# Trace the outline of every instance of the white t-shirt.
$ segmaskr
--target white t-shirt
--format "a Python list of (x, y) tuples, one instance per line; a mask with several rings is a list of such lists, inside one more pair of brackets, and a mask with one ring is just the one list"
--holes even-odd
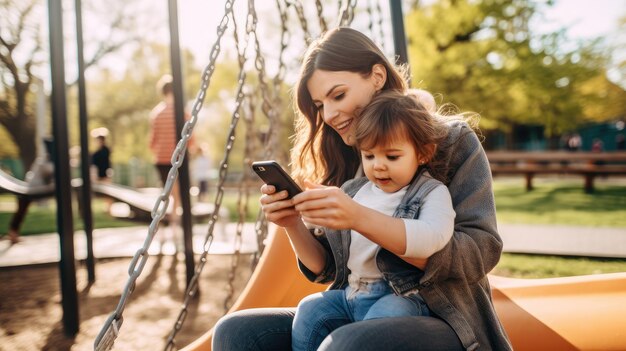
[[(455, 213), (453, 209), (450, 195), (446, 186), (440, 185), (434, 189), (424, 198), (418, 219), (404, 219), (406, 235), (406, 251), (403, 257), (418, 258), (426, 258), (443, 248), (450, 239), (453, 234)], [(351, 234), (350, 254), (348, 261), (348, 267), (352, 274), (360, 278), (375, 279), (383, 277), (375, 263), (375, 254), (380, 246), (352, 229)], [(392, 216), (407, 191), (407, 186), (394, 193), (386, 193), (369, 181), (354, 195), (354, 200), (362, 205), (387, 215)]]

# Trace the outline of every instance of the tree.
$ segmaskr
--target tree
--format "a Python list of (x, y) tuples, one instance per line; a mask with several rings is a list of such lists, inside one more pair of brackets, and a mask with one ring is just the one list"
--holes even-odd
[[(509, 143), (513, 141), (513, 127), (520, 124), (543, 125), (547, 139), (555, 139), (558, 134), (575, 128), (589, 119), (601, 120), (615, 117), (606, 109), (611, 105), (623, 105), (626, 92), (622, 90), (611, 95), (611, 101), (604, 100), (599, 94), (600, 90), (584, 89), (591, 82), (605, 76), (611, 51), (602, 50), (600, 40), (578, 43), (573, 48), (564, 30), (546, 34), (539, 34), (532, 31), (531, 22), (541, 14), (542, 6), (551, 6), (551, 1), (544, 5), (529, 1), (492, 0), (488, 1), (452, 0), (443, 0), (421, 7), (417, 1), (406, 16), (413, 84), (443, 95), (442, 101), (451, 102), (464, 110), (477, 111), (481, 116), (481, 129), (499, 129), (509, 133)], [(586, 114), (591, 111), (586, 107), (591, 104), (597, 106), (594, 117)]]
[[(3, 14), (3, 19), (0, 23), (0, 78), (2, 85), (0, 92), (0, 126), (4, 127), (19, 150), (19, 156), (26, 170), (34, 160), (36, 151), (34, 111), (32, 99), (32, 87), (38, 76), (42, 78), (48, 59), (44, 49), (43, 30), (42, 26), (45, 21), (45, 7), (43, 2), (36, 0), (13, 1), (9, 0), (0, 0), (0, 10)], [(96, 65), (106, 56), (128, 44), (135, 42), (137, 37), (129, 31), (135, 27), (135, 18), (128, 9), (125, 0), (107, 2), (107, 7), (98, 9), (104, 13), (91, 13), (107, 22), (108, 36), (95, 40), (88, 35), (84, 35), (86, 53), (91, 55), (84, 60), (86, 68)], [(87, 7), (87, 11), (94, 11), (95, 7)], [(68, 61), (75, 61), (75, 57), (68, 57)], [(128, 35), (119, 35), (120, 31)], [(67, 42), (74, 43), (73, 39)]]

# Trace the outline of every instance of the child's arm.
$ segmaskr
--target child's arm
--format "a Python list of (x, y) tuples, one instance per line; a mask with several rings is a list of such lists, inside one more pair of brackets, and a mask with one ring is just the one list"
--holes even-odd
[(454, 220), (456, 215), (452, 205), (451, 197), (447, 187), (443, 185), (439, 185), (426, 195), (420, 208), (418, 219), (404, 219), (406, 231), (406, 251), (401, 255), (403, 259), (426, 259), (443, 248), (450, 240), (453, 234), (454, 228)]
[(297, 210), (302, 215), (302, 219), (308, 223), (333, 229), (353, 229), (384, 248), (399, 256), (403, 255), (406, 251), (406, 233), (403, 219), (388, 216), (360, 204), (354, 200), (342, 190), (336, 187), (326, 187), (308, 183), (308, 190), (297, 195), (293, 199)]

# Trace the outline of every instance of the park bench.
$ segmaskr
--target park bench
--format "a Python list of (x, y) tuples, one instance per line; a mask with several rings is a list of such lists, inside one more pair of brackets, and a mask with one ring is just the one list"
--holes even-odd
[(533, 189), (532, 180), (535, 175), (548, 174), (561, 174), (578, 175), (584, 177), (584, 192), (593, 192), (594, 184), (594, 178), (598, 176), (613, 176), (626, 175), (626, 152), (622, 151), (614, 152), (583, 152), (549, 151), (520, 152), (516, 151), (493, 151), (487, 153), (493, 177), (500, 175), (524, 175), (528, 192)]

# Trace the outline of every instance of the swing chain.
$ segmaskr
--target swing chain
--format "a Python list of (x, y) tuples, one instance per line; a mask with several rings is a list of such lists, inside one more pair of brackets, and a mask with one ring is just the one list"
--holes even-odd
[[(233, 11), (233, 0), (226, 0), (225, 7), (225, 13), (217, 29), (217, 39), (211, 50), (210, 62), (206, 67), (202, 76), (201, 88), (196, 98), (192, 111), (192, 116), (185, 124), (181, 133), (181, 138), (178, 143), (171, 159), (172, 167), (169, 172), (166, 183), (151, 213), (152, 219), (144, 245), (135, 253), (128, 270), (129, 276), (116, 309), (107, 319), (94, 342), (94, 350), (110, 350), (119, 334), (119, 330), (123, 321), (123, 312), (130, 296), (134, 290), (138, 278), (142, 272), (149, 256), (148, 251), (162, 219), (166, 214), (169, 204), (172, 189), (178, 175), (178, 169), (184, 160), (187, 145), (198, 118), (198, 113), (201, 109), (212, 76), (215, 69), (215, 63), (220, 51), (220, 41), (228, 25), (229, 16)], [(197, 290), (197, 273), (190, 282), (185, 300), (189, 300)], [(212, 232), (219, 210), (220, 203), (216, 203), (209, 227)], [(199, 267), (203, 267), (206, 259), (204, 256), (204, 260)], [(205, 251), (209, 250), (205, 241)], [(179, 320), (184, 320), (184, 316), (179, 316)], [(212, 241), (212, 235), (210, 235), (208, 241)], [(184, 315), (186, 316), (186, 309)]]
[(383, 52), (387, 52), (385, 50), (385, 44), (386, 42), (384, 34), (383, 25), (383, 20), (382, 11), (380, 3), (380, 1), (376, 1), (376, 11), (374, 11), (378, 14), (378, 18), (379, 38), (379, 45), (383, 48)]
[(349, 26), (351, 23), (354, 17), (354, 12), (357, 2), (357, 0), (347, 0), (345, 4), (345, 6), (341, 11), (339, 18), (340, 18), (339, 25), (340, 26)]
[(286, 2), (288, 6), (292, 6), (296, 12), (298, 18), (300, 22), (302, 30), (303, 30), (305, 38), (305, 41), (308, 45), (312, 40), (311, 34), (308, 28), (308, 23), (304, 14), (303, 6), (302, 6), (301, 2), (291, 0), (293, 1), (288, 1)]
[[(255, 26), (251, 25), (247, 21), (246, 30), (246, 36), (245, 40), (246, 44), (243, 49), (243, 53), (239, 53), (240, 70), (239, 74), (235, 105), (231, 119), (225, 152), (220, 167), (215, 206), (216, 210), (220, 208), (224, 193), (224, 186), (228, 173), (228, 162), (230, 157), (230, 153), (234, 148), (236, 129), (241, 116), (240, 110), (245, 96), (244, 89), (247, 75), (244, 69), (246, 53), (248, 48), (249, 34), (255, 30)], [(201, 263), (197, 266), (192, 279), (195, 283), (192, 287), (191, 283), (186, 290), (185, 297), (181, 310), (169, 336), (164, 350), (175, 350), (175, 337), (181, 329), (185, 319), (191, 299), (197, 292), (197, 283), (206, 262), (210, 246), (213, 240), (213, 231), (215, 222), (212, 218), (208, 229), (203, 247), (203, 251), (199, 259)], [(234, 13), (231, 10), (230, 14), (234, 24), (235, 22)], [(239, 237), (239, 241), (241, 238), (240, 229), (238, 227)], [(247, 18), (254, 21), (249, 15)]]
[[(242, 244), (242, 234), (247, 210), (248, 188), (247, 186), (249, 173), (244, 171), (242, 178), (239, 183), (238, 196), (236, 205), (238, 212), (238, 221), (236, 227), (234, 247), (234, 253), (231, 259), (231, 266), (228, 277), (226, 295), (223, 303), (224, 313), (226, 313), (234, 294), (234, 282), (239, 264)], [(256, 31), (256, 25), (251, 16), (246, 16), (246, 29), (244, 42), (246, 45), (242, 51), (240, 48), (240, 43), (237, 31), (236, 21), (233, 19), (233, 27), (235, 43), (238, 56), (238, 61), (240, 72), (245, 72), (246, 54), (251, 32)], [(245, 170), (249, 169), (251, 163), (247, 161), (250, 155), (249, 138), (244, 138), (245, 142), (243, 168)], [(250, 116), (245, 109), (241, 109), (247, 132), (249, 132), (251, 127), (249, 122)], [(243, 91), (242, 101), (247, 101), (251, 97), (247, 92)]]
[(317, 13), (319, 21), (320, 30), (325, 33), (328, 29), (328, 28), (327, 24), (323, 15), (323, 7), (321, 1), (322, 0), (317, 0), (315, 1), (316, 5)]
[[(249, 188), (248, 184), (250, 180), (250, 173), (244, 171), (239, 186), (237, 202), (238, 216), (238, 220), (236, 229), (234, 249), (234, 254), (231, 258), (231, 268), (229, 272), (227, 286), (227, 295), (223, 302), (224, 313), (226, 313), (230, 307), (235, 292), (234, 283), (241, 256), (240, 256), (243, 239), (242, 234), (245, 223), (246, 215), (248, 211)], [(253, 125), (254, 119), (253, 111), (251, 111), (249, 102), (243, 114), (247, 134), (245, 140), (243, 166), (246, 170), (251, 168), (251, 160), (254, 144), (253, 136), (255, 133)], [(246, 101), (250, 102), (251, 94), (246, 94)]]

